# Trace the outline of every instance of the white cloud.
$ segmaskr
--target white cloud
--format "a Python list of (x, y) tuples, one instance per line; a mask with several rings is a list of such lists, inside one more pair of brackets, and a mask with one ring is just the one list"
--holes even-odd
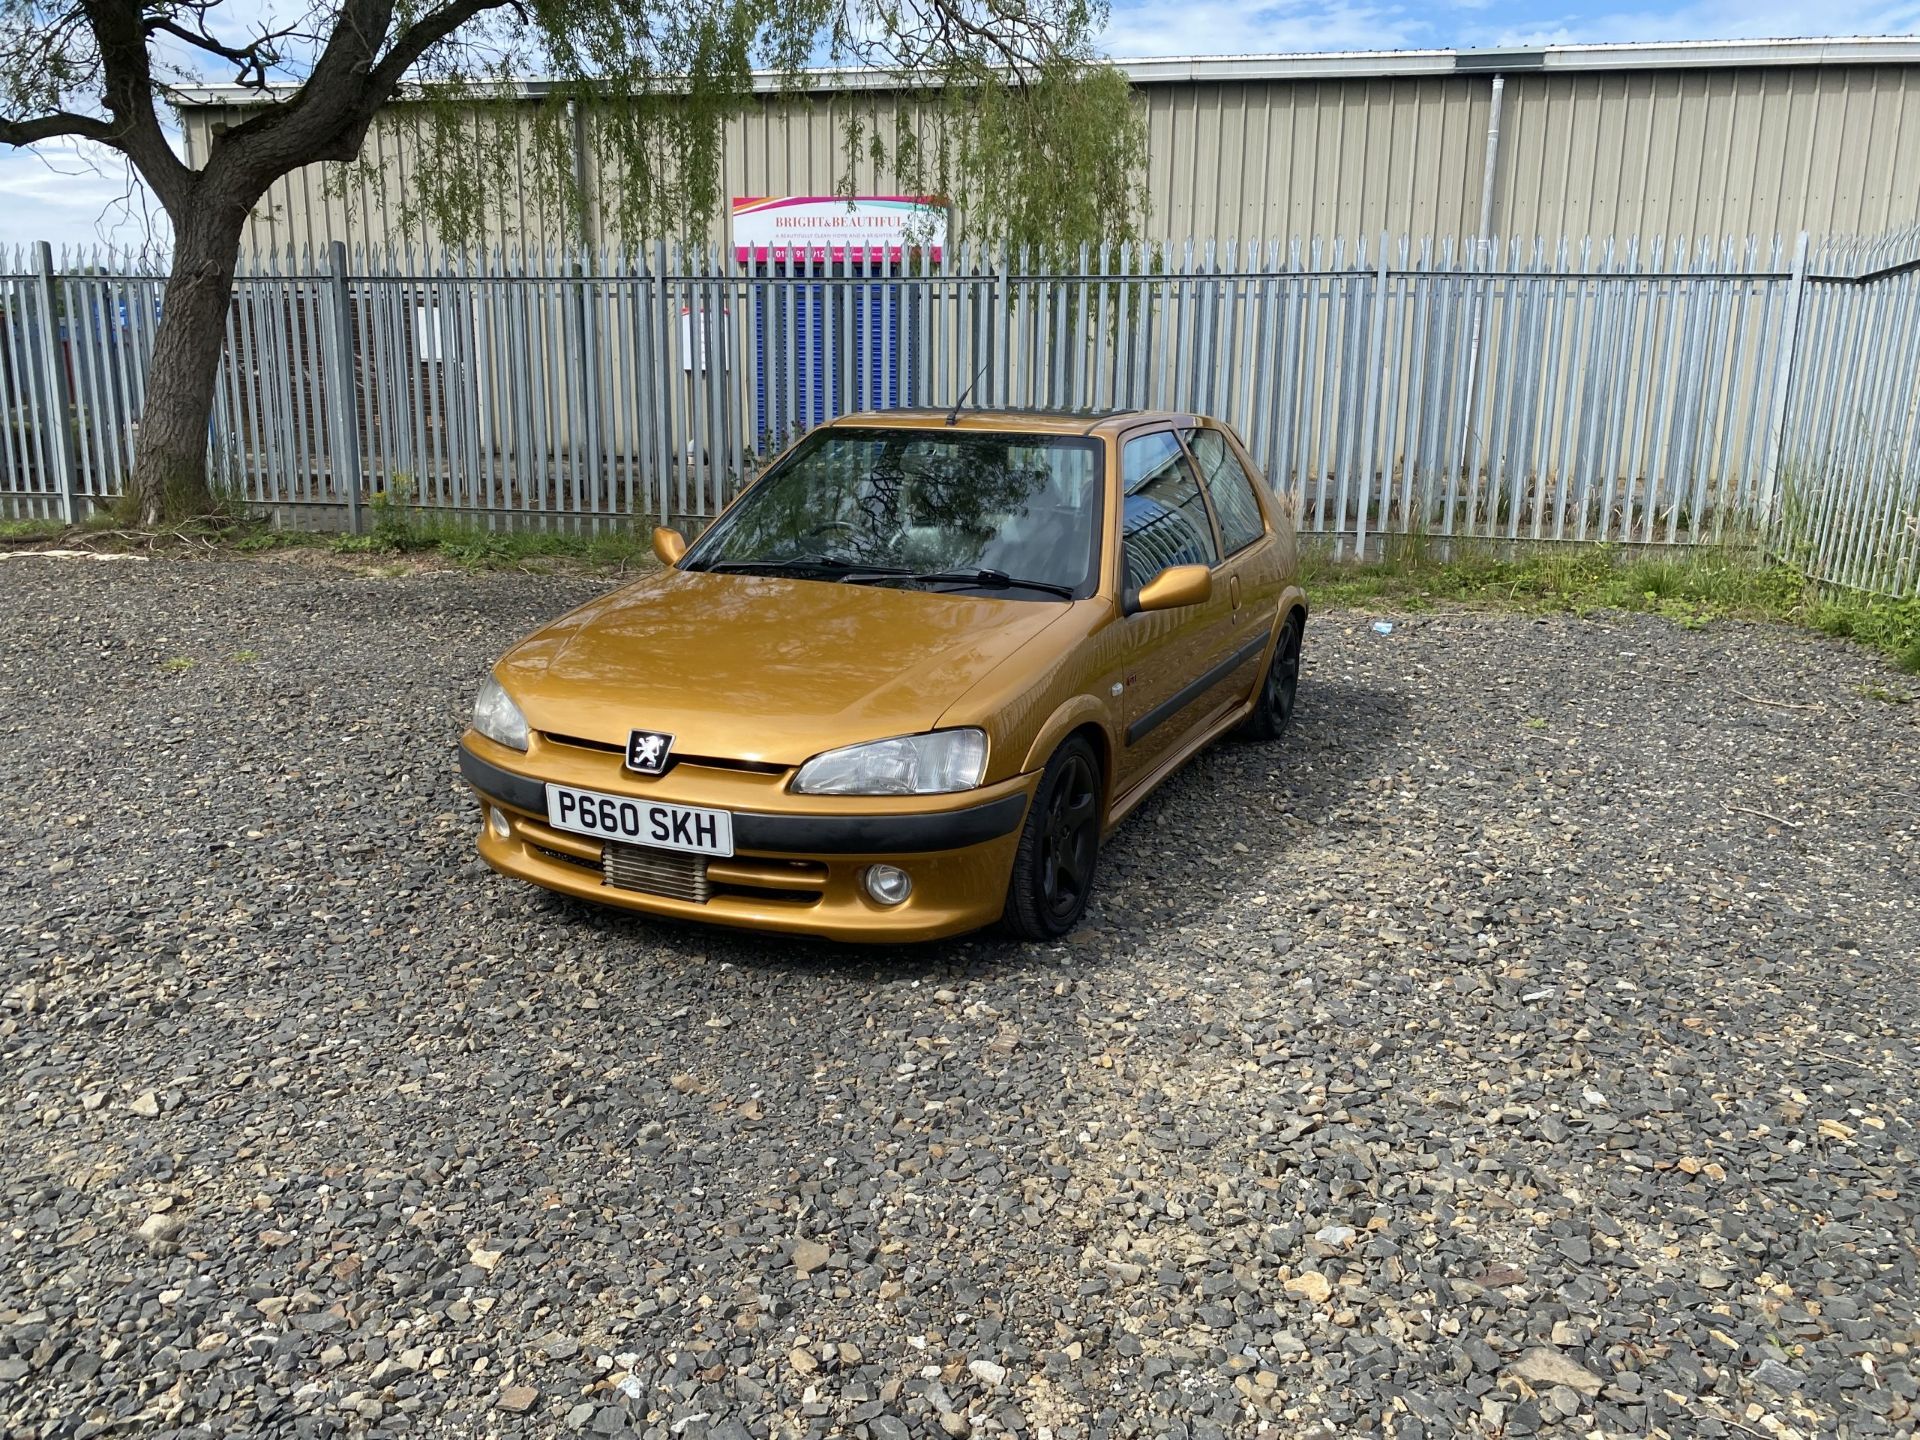
[[(166, 216), (117, 152), (88, 142), (64, 139), (25, 148), (0, 146), (0, 248), (46, 239), (57, 247), (106, 245), (135, 250), (166, 243), (171, 231)], [(223, 0), (209, 25), (221, 38), (236, 42), (287, 22), (288, 7), (277, 0)], [(232, 66), (162, 34), (154, 47), (156, 72), (169, 80), (232, 81), (235, 77)], [(177, 151), (181, 142), (165, 104), (159, 106), (163, 126)], [(293, 56), (303, 56), (312, 46), (290, 39), (281, 46)]]
[(1113, 7), (1102, 48), (1116, 58), (1300, 51), (1374, 50), (1416, 47), (1433, 44), (1430, 21), (1397, 5), (1354, 3), (1288, 3), (1243, 5), (1206, 0), (1196, 4), (1142, 3)]
[(168, 235), (166, 217), (150, 201), (144, 189), (132, 182), (126, 162), (116, 153), (91, 143), (70, 140), (44, 143), (26, 150), (0, 146), (0, 248), (47, 239), (57, 247), (108, 245), (136, 250)]
[(1417, 7), (1366, 0), (1285, 0), (1239, 6), (1214, 0), (1184, 6), (1159, 0), (1116, 0), (1104, 39), (1104, 48), (1116, 58), (1518, 45), (1648, 42), (1806, 36), (1910, 34), (1920, 32), (1920, 0), (1706, 0), (1662, 8), (1530, 4), (1525, 0), (1459, 0)]
[(1910, 0), (1893, 4), (1840, 0), (1815, 5), (1804, 0), (1702, 0), (1698, 3), (1663, 9), (1508, 15), (1497, 23), (1465, 26), (1455, 43), (1468, 46), (1654, 42), (1699, 40), (1894, 35), (1920, 32), (1920, 3)]

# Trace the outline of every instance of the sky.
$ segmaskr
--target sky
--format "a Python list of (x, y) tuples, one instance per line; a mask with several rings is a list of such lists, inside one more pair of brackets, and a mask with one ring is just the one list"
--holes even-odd
[[(1920, 34), (1920, 0), (1707, 0), (1635, 8), (1603, 0), (1527, 3), (1523, 0), (1190, 0), (1113, 0), (1104, 48), (1115, 58), (1180, 55), (1515, 46), (1782, 37)], [(23, 150), (0, 146), (0, 251), (43, 238), (58, 247), (108, 244), (135, 249), (166, 235), (165, 223), (113, 153), (72, 142)]]

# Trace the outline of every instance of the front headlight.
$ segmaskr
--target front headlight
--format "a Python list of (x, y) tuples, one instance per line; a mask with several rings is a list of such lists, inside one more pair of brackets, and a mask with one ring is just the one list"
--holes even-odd
[(972, 727), (899, 737), (832, 750), (813, 757), (802, 766), (790, 787), (797, 793), (852, 795), (904, 795), (949, 793), (978, 787), (984, 773), (987, 749), (985, 732)]
[(524, 751), (528, 748), (528, 728), (524, 715), (496, 680), (490, 676), (483, 682), (474, 704), (471, 725), (474, 730), (505, 747)]

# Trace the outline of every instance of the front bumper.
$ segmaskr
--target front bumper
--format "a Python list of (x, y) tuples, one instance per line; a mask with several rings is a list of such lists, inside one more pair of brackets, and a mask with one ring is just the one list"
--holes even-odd
[[(915, 941), (958, 934), (990, 924), (1001, 915), (1019, 830), (1038, 776), (1030, 774), (962, 795), (917, 797), (914, 801), (793, 796), (784, 789), (784, 778), (683, 763), (656, 781), (626, 773), (618, 755), (534, 742), (529, 754), (504, 749), (470, 732), (460, 747), (460, 772), (480, 798), (505, 816), (510, 834), (498, 837), (482, 819), (478, 852), (497, 871), (566, 894), (660, 916), (851, 942)], [(703, 862), (701, 899), (680, 898), (607, 882), (601, 841), (555, 829), (546, 822), (545, 784), (549, 780), (613, 794), (729, 810), (736, 854)], [(869, 898), (860, 880), (865, 867), (882, 860), (909, 873), (914, 886), (907, 902), (887, 908)]]

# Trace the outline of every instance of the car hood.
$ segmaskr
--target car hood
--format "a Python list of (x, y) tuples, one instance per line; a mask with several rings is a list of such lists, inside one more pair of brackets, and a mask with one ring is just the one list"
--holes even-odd
[(1066, 615), (1070, 605), (787, 578), (667, 570), (588, 605), (523, 641), (495, 670), (535, 730), (623, 746), (632, 728), (669, 732), (676, 754), (793, 765), (834, 746), (931, 729), (945, 710), (990, 671)]

